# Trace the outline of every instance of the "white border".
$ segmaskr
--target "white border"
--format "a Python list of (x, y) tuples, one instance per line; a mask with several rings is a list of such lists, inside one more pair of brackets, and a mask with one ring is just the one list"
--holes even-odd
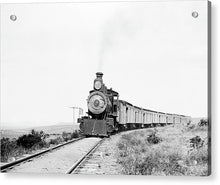
[[(81, 183), (89, 185), (93, 184), (98, 185), (126, 184), (126, 185), (141, 184), (151, 184), (176, 185), (180, 185), (188, 183), (196, 185), (200, 185), (212, 183), (213, 184), (220, 184), (220, 176), (216, 173), (220, 171), (220, 165), (219, 161), (220, 156), (219, 147), (217, 144), (220, 140), (220, 131), (219, 127), (220, 121), (219, 117), (220, 113), (220, 99), (216, 96), (220, 94), (220, 72), (219, 45), (220, 41), (218, 35), (216, 34), (220, 32), (219, 27), (220, 1), (216, 0), (212, 1), (212, 157), (212, 175), (209, 177), (177, 177), (135, 176), (96, 176), (68, 175), (52, 174), (48, 175), (40, 174), (0, 174), (0, 178), (1, 184), (6, 185), (10, 185), (14, 184), (19, 185), (34, 185), (49, 184), (58, 185), (63, 184), (67, 185), (72, 184), (81, 184)], [(0, 3), (32, 3), (63, 2), (80, 2), (83, 0), (71, 1), (67, 0), (63, 1), (45, 0), (0, 0)], [(90, 0), (86, 0), (86, 2), (94, 2), (94, 0)], [(103, 0), (95, 0), (97, 2)], [(175, 0), (180, 1), (182, 0)]]

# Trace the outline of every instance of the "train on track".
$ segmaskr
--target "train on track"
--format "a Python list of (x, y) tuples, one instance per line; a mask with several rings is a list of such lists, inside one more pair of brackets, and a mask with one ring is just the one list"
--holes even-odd
[(166, 113), (150, 110), (138, 107), (131, 104), (125, 101), (119, 99), (119, 93), (111, 89), (113, 88), (108, 89), (103, 82), (103, 73), (97, 71), (96, 75), (96, 79), (94, 80), (93, 89), (89, 92), (89, 96), (87, 100), (88, 110), (88, 116), (84, 116), (78, 119), (78, 123), (80, 123), (80, 129), (85, 136), (108, 136), (115, 132), (127, 130), (131, 129), (152, 127), (158, 125), (162, 126), (170, 124), (187, 124), (191, 122), (191, 117), (182, 115)]

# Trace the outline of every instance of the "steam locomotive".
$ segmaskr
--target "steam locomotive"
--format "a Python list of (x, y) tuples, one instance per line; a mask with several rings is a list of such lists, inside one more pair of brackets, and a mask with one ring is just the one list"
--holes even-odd
[(159, 125), (163, 126), (169, 124), (186, 124), (191, 121), (191, 117), (182, 115), (165, 113), (151, 110), (145, 109), (132, 105), (132, 104), (122, 100), (119, 100), (119, 93), (111, 89), (113, 88), (108, 89), (103, 82), (103, 73), (97, 71), (96, 75), (96, 79), (94, 80), (93, 89), (89, 92), (89, 96), (87, 100), (88, 112), (87, 111), (88, 116), (84, 116), (78, 119), (78, 123), (80, 123), (80, 129), (85, 136), (103, 136), (105, 137), (110, 135), (114, 132), (138, 128), (143, 128), (155, 126)]

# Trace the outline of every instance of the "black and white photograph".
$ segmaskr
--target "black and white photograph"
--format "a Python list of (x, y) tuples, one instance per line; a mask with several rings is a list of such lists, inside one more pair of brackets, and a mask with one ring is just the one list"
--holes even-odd
[(101, 175), (171, 176), (209, 176), (211, 172), (211, 87), (210, 81), (211, 67), (210, 45), (211, 3), (205, 0), (168, 1), (122, 1), (55, 3), (30, 3), (0, 4), (0, 41), (1, 123), (0, 127), (1, 137), (1, 173), (42, 174)]

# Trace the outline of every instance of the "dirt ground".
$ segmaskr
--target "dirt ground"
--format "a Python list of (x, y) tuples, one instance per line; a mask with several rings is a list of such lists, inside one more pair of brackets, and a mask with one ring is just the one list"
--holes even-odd
[[(117, 144), (122, 135), (132, 132), (135, 132), (133, 131), (126, 131), (128, 132), (118, 133), (120, 134), (112, 135), (109, 139), (108, 137), (96, 151), (95, 154), (96, 155), (100, 156), (98, 161), (96, 161), (98, 168), (92, 171), (87, 170), (84, 174), (97, 174), (102, 175), (100, 174), (113, 175), (118, 175), (122, 174), (122, 170), (121, 166), (117, 162), (118, 149)], [(91, 163), (95, 163), (92, 160), (91, 158)], [(90, 161), (88, 161), (89, 162), (90, 164)]]

